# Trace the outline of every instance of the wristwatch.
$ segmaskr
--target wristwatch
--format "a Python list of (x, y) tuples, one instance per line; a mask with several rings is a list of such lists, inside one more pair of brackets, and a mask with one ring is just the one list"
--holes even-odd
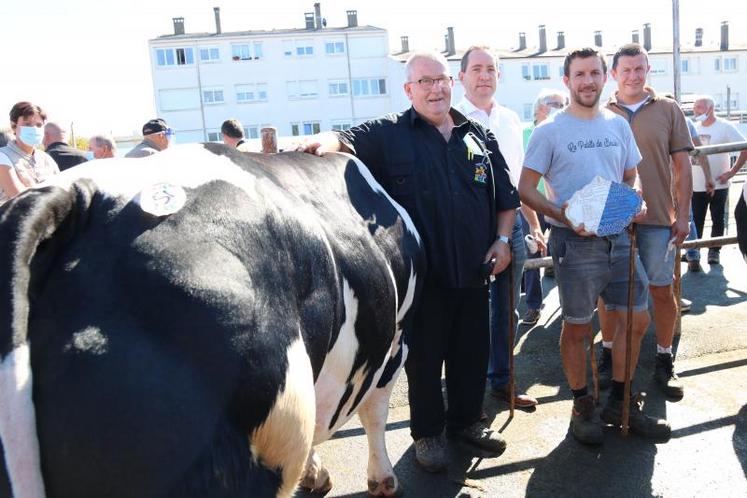
[(498, 241), (502, 242), (507, 245), (509, 245), (509, 237), (508, 237), (504, 235), (498, 235), (500, 236), (496, 237), (496, 241)]

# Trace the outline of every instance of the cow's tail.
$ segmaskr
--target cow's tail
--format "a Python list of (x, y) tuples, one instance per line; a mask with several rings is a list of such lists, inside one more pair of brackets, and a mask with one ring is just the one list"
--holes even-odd
[(45, 491), (41, 473), (39, 444), (36, 428), (36, 416), (32, 398), (33, 391), (28, 330), (29, 311), (36, 281), (41, 279), (61, 246), (66, 243), (79, 225), (85, 220), (94, 194), (90, 184), (83, 182), (75, 184), (68, 190), (53, 186), (29, 191), (0, 207), (0, 438), (3, 444), (6, 467), (13, 494), (17, 498), (44, 498)]

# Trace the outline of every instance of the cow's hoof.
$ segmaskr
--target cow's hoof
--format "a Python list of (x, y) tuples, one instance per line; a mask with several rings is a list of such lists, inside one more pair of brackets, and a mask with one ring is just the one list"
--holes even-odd
[(375, 480), (368, 480), (368, 496), (371, 497), (383, 497), (382, 496), (390, 498), (403, 496), (404, 494), (402, 487), (397, 485), (396, 479), (393, 476), (389, 476), (380, 482)]
[(332, 482), (326, 469), (322, 467), (316, 476), (306, 475), (302, 480), (298, 486), (311, 493), (321, 495), (325, 495), (332, 489)]

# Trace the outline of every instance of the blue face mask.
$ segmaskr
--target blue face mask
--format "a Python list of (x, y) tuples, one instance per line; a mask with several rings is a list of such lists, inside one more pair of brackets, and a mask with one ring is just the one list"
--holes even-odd
[(87, 160), (90, 161), (95, 159), (94, 152), (90, 150), (84, 152)]
[(41, 144), (43, 140), (44, 134), (44, 130), (42, 127), (28, 126), (19, 126), (18, 129), (19, 129), (18, 138), (25, 144), (32, 146), (37, 146)]

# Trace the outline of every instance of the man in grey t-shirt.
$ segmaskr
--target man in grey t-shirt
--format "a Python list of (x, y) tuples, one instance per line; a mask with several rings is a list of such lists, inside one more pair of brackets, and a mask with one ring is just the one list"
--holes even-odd
[[(560, 342), (561, 356), (565, 374), (574, 398), (570, 429), (574, 437), (584, 444), (601, 444), (603, 440), (602, 428), (595, 415), (594, 401), (588, 392), (586, 372), (585, 338), (590, 334), (590, 324), (598, 297), (602, 295), (610, 312), (626, 318), (630, 241), (626, 232), (600, 238), (586, 231), (582, 225), (574, 227), (565, 215), (567, 202), (573, 194), (597, 176), (616, 182), (635, 183), (637, 173), (636, 166), (641, 157), (627, 122), (610, 112), (599, 108), (599, 100), (606, 78), (606, 65), (602, 56), (593, 47), (570, 51), (564, 62), (564, 82), (570, 91), (571, 101), (566, 110), (543, 123), (535, 129), (529, 142), (519, 186), (522, 201), (545, 216), (552, 227), (549, 246), (553, 258), (563, 314), (563, 325)], [(621, 330), (613, 340), (613, 389), (602, 413), (603, 420), (608, 424), (621, 425), (625, 370), (625, 330)], [(633, 338), (631, 352), (633, 371), (637, 361), (640, 343), (650, 321), (647, 309), (647, 281), (641, 263), (637, 261), (634, 282)], [(630, 428), (635, 432), (658, 439), (669, 437), (671, 431), (668, 422), (643, 414), (638, 397), (633, 395), (630, 410)], [(541, 177), (545, 178), (547, 199), (538, 192), (537, 186)]]

